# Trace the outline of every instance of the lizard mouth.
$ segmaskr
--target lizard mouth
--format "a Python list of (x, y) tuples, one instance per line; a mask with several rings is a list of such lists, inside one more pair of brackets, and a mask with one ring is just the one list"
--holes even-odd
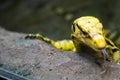
[(109, 56), (108, 51), (107, 53), (106, 49), (102, 49), (101, 51), (104, 59), (104, 62), (106, 62), (106, 60)]

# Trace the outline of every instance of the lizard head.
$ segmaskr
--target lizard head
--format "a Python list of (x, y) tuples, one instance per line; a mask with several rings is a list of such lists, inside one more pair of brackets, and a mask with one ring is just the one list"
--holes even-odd
[(91, 16), (84, 16), (86, 17), (81, 17), (77, 19), (73, 22), (72, 29), (71, 38), (72, 36), (73, 42), (76, 41), (75, 45), (78, 41), (78, 43), (81, 42), (87, 45), (93, 49), (96, 50), (101, 50), (105, 48), (106, 47), (105, 34), (104, 36), (103, 26), (101, 22), (96, 18)]

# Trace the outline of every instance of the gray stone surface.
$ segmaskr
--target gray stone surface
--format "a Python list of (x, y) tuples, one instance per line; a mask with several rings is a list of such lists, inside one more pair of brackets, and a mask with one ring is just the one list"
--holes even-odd
[(115, 64), (112, 64), (112, 66), (108, 67), (107, 72), (103, 74), (101, 74), (102, 69), (101, 68), (101, 67), (96, 64), (95, 63), (95, 62), (91, 60), (79, 55), (80, 54), (69, 51), (63, 51), (59, 50), (48, 44), (42, 41), (36, 40), (26, 40), (23, 38), (27, 35), (25, 34), (7, 31), (1, 28), (0, 29), (0, 67), (7, 69), (24, 76), (33, 80), (120, 80), (120, 66)]

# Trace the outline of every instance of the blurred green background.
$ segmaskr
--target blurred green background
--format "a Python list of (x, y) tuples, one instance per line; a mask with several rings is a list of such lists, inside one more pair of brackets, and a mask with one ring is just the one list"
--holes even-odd
[(28, 33), (40, 33), (46, 36), (55, 40), (60, 39), (68, 39), (70, 38), (71, 26), (72, 22), (77, 18), (81, 17), (82, 16), (86, 16), (86, 15), (98, 17), (103, 24), (104, 26), (104, 28), (111, 30), (112, 33), (108, 34), (111, 35), (117, 34), (115, 35), (117, 36), (112, 39), (115, 40), (119, 37), (120, 31), (120, 0), (0, 0), (0, 25), (8, 30), (19, 32)]

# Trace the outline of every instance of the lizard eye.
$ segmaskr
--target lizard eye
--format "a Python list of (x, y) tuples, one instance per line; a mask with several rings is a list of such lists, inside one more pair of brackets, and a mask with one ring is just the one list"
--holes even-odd
[(78, 29), (80, 30), (83, 35), (83, 37), (90, 38), (90, 36), (88, 32), (85, 31), (81, 28), (82, 27), (77, 24)]
[(72, 31), (75, 32), (75, 26), (73, 22), (72, 27)]

